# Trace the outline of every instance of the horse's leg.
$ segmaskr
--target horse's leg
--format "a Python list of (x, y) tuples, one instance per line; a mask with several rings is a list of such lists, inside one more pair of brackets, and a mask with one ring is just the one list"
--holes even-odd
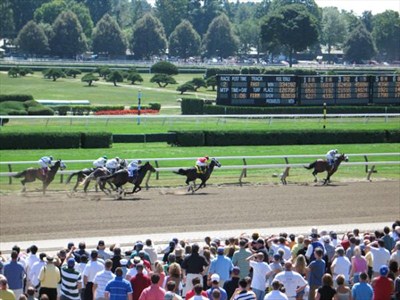
[(317, 172), (314, 170), (312, 174), (314, 177), (314, 182), (318, 182), (318, 180), (317, 176), (316, 176), (318, 172)]
[(26, 191), (25, 179), (21, 181), (21, 183), (23, 186), (22, 190), (20, 191), (24, 193), (25, 191), (26, 193)]

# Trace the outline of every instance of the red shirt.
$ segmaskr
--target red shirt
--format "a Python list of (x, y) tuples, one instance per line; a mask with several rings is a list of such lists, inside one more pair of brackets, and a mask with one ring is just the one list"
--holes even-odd
[[(186, 293), (185, 299), (189, 299), (196, 295), (194, 290), (193, 289), (191, 290), (190, 291)], [(208, 297), (208, 296), (207, 292), (203, 290), (201, 293), (202, 296), (207, 297)]]
[(393, 291), (393, 284), (392, 280), (388, 278), (383, 276), (380, 276), (375, 279), (374, 280), (373, 285), (373, 289), (374, 293), (373, 300), (389, 300), (391, 299), (391, 295)]
[(133, 292), (133, 300), (138, 300), (143, 290), (151, 285), (151, 281), (150, 278), (142, 273), (138, 273), (137, 275), (131, 278), (130, 282), (132, 286)]

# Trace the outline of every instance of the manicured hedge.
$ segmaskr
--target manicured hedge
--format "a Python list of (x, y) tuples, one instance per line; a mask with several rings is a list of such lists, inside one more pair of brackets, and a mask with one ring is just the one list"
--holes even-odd
[(349, 131), (323, 130), (299, 130), (297, 131), (255, 131), (251, 132), (245, 131), (186, 131), (184, 132), (180, 131), (176, 132), (176, 145), (183, 146), (223, 146), (246, 145), (296, 145), (319, 144), (341, 144), (364, 143), (400, 143), (400, 130), (387, 130)]
[(0, 149), (4, 150), (7, 149), (52, 149), (75, 148), (79, 148), (81, 141), (81, 135), (79, 132), (75, 133), (60, 133), (52, 132), (50, 133), (0, 133)]
[(86, 148), (110, 148), (112, 145), (112, 133), (88, 133), (74, 132), (70, 133), (50, 132), (44, 133), (40, 132), (24, 133), (6, 133), (0, 132), (0, 150), (13, 149), (55, 149)]
[(34, 99), (32, 95), (24, 94), (0, 94), (0, 102), (9, 101), (15, 101), (24, 102), (29, 100), (33, 100)]
[(204, 101), (200, 99), (192, 98), (183, 98), (181, 104), (181, 110), (183, 115), (189, 115), (202, 114), (204, 113), (203, 109), (204, 105)]
[(170, 144), (176, 143), (175, 142), (176, 138), (176, 134), (171, 132), (172, 133), (168, 133), (146, 134), (114, 134), (112, 138), (113, 138), (113, 142), (118, 143), (136, 143), (157, 142), (166, 142)]
[(82, 133), (81, 136), (81, 148), (110, 148), (112, 144), (112, 134), (108, 132), (100, 132), (96, 133), (92, 132), (93, 133)]

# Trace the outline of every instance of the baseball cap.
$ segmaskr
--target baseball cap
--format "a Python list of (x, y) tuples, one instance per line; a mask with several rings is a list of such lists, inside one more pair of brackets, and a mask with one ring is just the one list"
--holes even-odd
[(280, 254), (274, 254), (273, 257), (275, 259), (281, 259), (281, 258)]
[(121, 266), (126, 266), (128, 264), (128, 260), (126, 259), (121, 259), (120, 262)]
[(388, 266), (384, 265), (383, 264), (380, 268), (380, 275), (382, 276), (386, 276), (388, 274), (389, 270)]
[(216, 273), (215, 273), (211, 275), (211, 282), (219, 282), (220, 280), (220, 276)]
[(69, 258), (67, 262), (68, 267), (72, 268), (73, 266), (74, 268), (75, 263), (75, 259), (73, 258)]
[(317, 233), (313, 233), (309, 236), (312, 238), (318, 238), (318, 234)]
[(224, 252), (224, 247), (218, 247), (217, 252), (219, 254), (223, 254)]
[(235, 266), (234, 268), (233, 266), (232, 273), (236, 275), (240, 274), (240, 268), (237, 266)]
[(260, 238), (258, 240), (257, 238), (257, 243), (263, 244), (264, 246), (265, 242), (264, 239)]
[(99, 246), (105, 246), (105, 244), (104, 240), (99, 240), (98, 245)]

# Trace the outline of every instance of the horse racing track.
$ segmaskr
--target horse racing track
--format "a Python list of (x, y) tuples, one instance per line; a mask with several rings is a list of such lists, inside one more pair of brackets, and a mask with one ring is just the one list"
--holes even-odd
[(400, 183), (396, 181), (383, 181), (379, 182), (335, 182), (328, 186), (314, 185), (251, 185), (239, 187), (235, 185), (211, 186), (189, 195), (184, 188), (156, 189), (143, 190), (122, 200), (116, 200), (101, 193), (90, 192), (86, 197), (82, 192), (69, 197), (65, 191), (55, 191), (50, 189), (44, 197), (40, 192), (31, 192), (24, 195), (17, 193), (0, 196), (0, 220), (1, 242), (24, 241), (32, 241), (46, 239), (79, 238), (102, 236), (204, 231), (211, 230), (224, 230), (277, 227), (277, 233), (282, 226), (312, 226), (320, 224), (337, 224), (385, 222), (389, 225), (400, 216)]

